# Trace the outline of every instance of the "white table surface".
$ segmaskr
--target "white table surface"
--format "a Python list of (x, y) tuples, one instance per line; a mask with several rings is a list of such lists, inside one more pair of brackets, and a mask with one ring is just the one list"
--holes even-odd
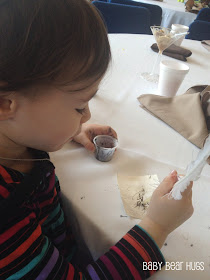
[(186, 25), (189, 26), (195, 19), (197, 15), (193, 13), (187, 12), (185, 12), (185, 4), (177, 1), (178, 0), (165, 0), (162, 2), (150, 0), (135, 0), (133, 1), (146, 3), (160, 6), (162, 9), (162, 19), (161, 26), (165, 27), (170, 28), (173, 23)]
[[(161, 181), (171, 170), (176, 169), (182, 173), (187, 164), (196, 157), (198, 149), (174, 130), (139, 107), (137, 98), (140, 94), (149, 93), (157, 93), (157, 86), (141, 79), (140, 73), (151, 69), (157, 54), (150, 49), (150, 45), (155, 41), (151, 35), (140, 35), (114, 34), (109, 35), (113, 58), (112, 64), (101, 85), (99, 92), (90, 103), (92, 114), (91, 123), (110, 124), (117, 131), (119, 139), (119, 147), (112, 161), (105, 163), (97, 161), (92, 154), (76, 143), (70, 143), (66, 145), (59, 152), (51, 153), (51, 157), (56, 167), (56, 172), (59, 178), (66, 208), (73, 211), (75, 219), (79, 224), (77, 230), (83, 237), (92, 255), (96, 259), (114, 244), (134, 225), (139, 221), (126, 216), (117, 184), (117, 173), (131, 175), (157, 174)], [(182, 271), (160, 271), (150, 279), (168, 280), (183, 279), (209, 279), (210, 271), (210, 174), (210, 167), (206, 165), (200, 179), (194, 183), (193, 194), (193, 200), (195, 211), (193, 217), (173, 232), (166, 240), (168, 246), (163, 246), (162, 251), (167, 261), (204, 262), (205, 271), (186, 271), (184, 267)], [(193, 54), (188, 60), (190, 70), (179, 90), (178, 94), (182, 93), (190, 87), (197, 84), (208, 84), (210, 71), (209, 65), (210, 53), (202, 47), (199, 41), (184, 40), (183, 46), (191, 50)]]

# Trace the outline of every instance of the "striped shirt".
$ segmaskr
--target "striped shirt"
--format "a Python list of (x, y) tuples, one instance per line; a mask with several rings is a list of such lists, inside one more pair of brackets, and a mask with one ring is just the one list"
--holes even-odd
[[(74, 257), (77, 247), (70, 228), (67, 224), (62, 207), (62, 202), (60, 198), (60, 189), (59, 182), (55, 174), (53, 164), (49, 161), (41, 161), (36, 163), (30, 174), (24, 174), (18, 171), (0, 165), (0, 279), (15, 280), (19, 279), (32, 280), (49, 280), (53, 279), (57, 280), (90, 279), (145, 279), (151, 276), (156, 271), (143, 269), (143, 262), (160, 262), (164, 265), (165, 261), (158, 247), (149, 235), (142, 229), (138, 226), (134, 226), (125, 236), (106, 253), (96, 261), (91, 263), (81, 270), (82, 264), (75, 261)], [(45, 152), (36, 151), (36, 157), (50, 158)]]

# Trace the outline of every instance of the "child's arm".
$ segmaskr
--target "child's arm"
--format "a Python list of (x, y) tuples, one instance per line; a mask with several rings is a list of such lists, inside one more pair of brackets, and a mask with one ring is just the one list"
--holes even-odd
[[(140, 223), (141, 227), (135, 226), (114, 246), (105, 254), (96, 261), (87, 266), (87, 269), (81, 272), (64, 258), (62, 252), (66, 246), (60, 247), (60, 243), (63, 236), (62, 232), (64, 227), (62, 209), (60, 209), (59, 204), (55, 203), (54, 209), (52, 204), (57, 201), (56, 191), (52, 189), (53, 198), (49, 200), (49, 205), (44, 201), (39, 204), (43, 206), (41, 213), (35, 212), (29, 208), (23, 208), (20, 216), (10, 220), (6, 227), (0, 231), (0, 279), (16, 280), (21, 279), (63, 280), (68, 279), (145, 279), (152, 275), (155, 271), (144, 268), (145, 263), (150, 261), (160, 264), (159, 268), (164, 265), (165, 261), (158, 247), (144, 229), (149, 233), (160, 246), (163, 240), (159, 241), (159, 223), (161, 220), (161, 230), (166, 230), (164, 239), (170, 231), (184, 221), (180, 219), (178, 224), (174, 219), (175, 216), (181, 218), (182, 214), (178, 209), (179, 205), (171, 206), (171, 202), (167, 203), (167, 201), (160, 202), (160, 196), (169, 188), (171, 188), (175, 181), (170, 178), (164, 181), (157, 190), (158, 194), (153, 196), (147, 217)], [(44, 228), (44, 233), (39, 220), (47, 209), (47, 207), (52, 207), (52, 211), (50, 218), (54, 225), (49, 227), (47, 222)], [(166, 204), (166, 210), (175, 209), (171, 213), (171, 218), (170, 227), (165, 229), (166, 215), (161, 212), (161, 208)], [(188, 210), (191, 200), (189, 195), (189, 202), (185, 210)], [(157, 214), (154, 214), (153, 207), (157, 207)], [(73, 250), (69, 245), (68, 249), (70, 255)], [(149, 219), (153, 222), (149, 224), (147, 219)]]
[[(42, 234), (41, 227), (37, 225), (32, 214), (23, 221), (21, 226), (18, 222), (20, 233), (16, 233), (13, 227), (6, 233), (1, 233), (1, 237), (7, 237), (4, 244), (1, 244), (0, 276), (1, 280), (7, 279), (9, 280), (28, 279), (32, 280), (37, 279), (48, 280), (98, 279), (143, 279), (147, 278), (155, 272), (153, 271), (144, 271), (142, 265), (144, 261), (151, 261), (160, 262), (163, 266), (164, 260), (158, 248), (145, 232), (136, 226), (132, 229), (114, 246), (104, 255), (100, 257), (97, 261), (89, 265), (85, 271), (80, 271), (70, 263), (67, 262), (48, 238)], [(13, 232), (13, 237), (9, 234)]]
[(152, 261), (159, 262), (163, 265), (164, 259), (158, 248), (148, 235), (142, 229), (137, 226), (133, 228), (114, 246), (104, 255), (100, 257), (97, 261), (92, 263), (84, 271), (79, 271), (73, 264), (68, 262), (63, 256), (62, 250), (68, 249), (69, 256), (74, 252), (73, 247), (67, 245), (60, 247), (58, 242), (63, 238), (62, 229), (64, 225), (62, 219), (62, 209), (56, 207), (53, 211), (51, 217), (53, 220), (59, 217), (55, 222), (56, 225), (52, 227), (46, 224), (44, 231), (38, 221), (38, 215), (43, 214), (23, 209), (21, 217), (17, 217), (9, 222), (7, 226), (2, 230), (0, 230), (0, 279), (15, 280), (21, 279), (29, 280), (40, 279), (45, 280), (102, 279), (145, 279), (151, 275), (154, 271), (144, 271), (142, 266), (144, 261)]

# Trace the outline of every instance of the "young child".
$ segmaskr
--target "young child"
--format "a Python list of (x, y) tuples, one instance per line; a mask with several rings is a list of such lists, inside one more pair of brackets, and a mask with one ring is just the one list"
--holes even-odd
[(60, 186), (47, 152), (57, 151), (67, 142), (74, 140), (80, 143), (90, 150), (95, 150), (91, 140), (98, 134), (109, 134), (117, 137), (116, 132), (108, 127), (84, 124), (90, 117), (88, 102), (96, 93), (100, 82), (107, 69), (111, 57), (109, 43), (104, 25), (94, 7), (86, 0), (0, 0), (0, 7), (0, 279), (54, 280), (75, 279), (145, 279), (155, 272), (143, 269), (143, 262), (155, 261), (164, 263), (164, 259), (159, 249), (169, 233), (191, 216), (193, 211), (191, 184), (183, 194), (183, 199), (179, 201), (169, 200), (163, 196), (171, 190), (177, 179), (176, 170), (166, 177), (154, 193), (146, 217), (132, 229), (104, 255), (95, 262), (91, 262), (85, 269), (81, 270), (84, 265), (83, 261), (75, 262), (76, 244), (69, 228), (66, 224), (60, 198)]

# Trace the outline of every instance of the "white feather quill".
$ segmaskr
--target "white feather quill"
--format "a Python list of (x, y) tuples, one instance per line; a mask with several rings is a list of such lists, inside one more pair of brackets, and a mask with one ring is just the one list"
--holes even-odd
[(194, 181), (198, 179), (199, 179), (201, 173), (203, 168), (205, 165), (209, 156), (210, 156), (210, 135), (209, 135), (206, 140), (203, 149), (200, 150), (195, 161), (192, 161), (187, 167), (185, 176), (181, 178), (178, 182), (176, 182), (173, 188), (169, 194), (169, 197), (173, 197), (176, 200), (180, 200), (182, 197), (181, 192), (183, 192), (187, 187), (190, 183), (190, 181)]

